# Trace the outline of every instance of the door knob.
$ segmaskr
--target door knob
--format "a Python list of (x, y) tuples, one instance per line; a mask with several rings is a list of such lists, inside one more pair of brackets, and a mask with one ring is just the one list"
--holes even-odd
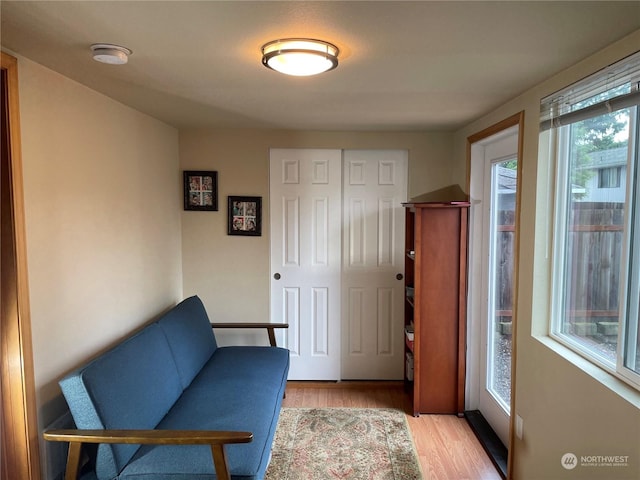
[(281, 277), (282, 276), (278, 273), (275, 273), (273, 276), (273, 277), (275, 280), (279, 280)]
[(399, 272), (396, 276), (397, 281), (398, 280), (402, 280), (403, 279), (403, 275), (400, 273)]

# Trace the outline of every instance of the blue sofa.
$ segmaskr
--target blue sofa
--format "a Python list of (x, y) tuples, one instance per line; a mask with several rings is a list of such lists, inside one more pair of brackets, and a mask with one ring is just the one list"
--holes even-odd
[[(69, 442), (66, 478), (171, 480), (188, 479), (263, 479), (269, 462), (272, 443), (284, 394), (289, 366), (289, 350), (274, 346), (273, 328), (287, 326), (283, 324), (245, 324), (251, 327), (268, 326), (272, 346), (240, 346), (218, 347), (208, 316), (200, 299), (194, 295), (180, 303), (156, 321), (84, 366), (66, 376), (59, 382), (78, 430), (50, 430), (43, 434), (46, 440)], [(242, 324), (218, 324), (222, 327), (242, 327)], [(82, 447), (92, 443), (94, 448)]]

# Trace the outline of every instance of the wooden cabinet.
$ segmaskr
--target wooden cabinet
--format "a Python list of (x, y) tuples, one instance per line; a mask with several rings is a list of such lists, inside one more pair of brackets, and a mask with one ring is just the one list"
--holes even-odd
[[(425, 202), (403, 204), (406, 208), (405, 305), (405, 347), (407, 358), (405, 370), (405, 379), (411, 391), (414, 416), (421, 413), (462, 414), (464, 406), (466, 348), (466, 310), (468, 202), (457, 202), (445, 203)], [(411, 342), (411, 330), (414, 336)]]

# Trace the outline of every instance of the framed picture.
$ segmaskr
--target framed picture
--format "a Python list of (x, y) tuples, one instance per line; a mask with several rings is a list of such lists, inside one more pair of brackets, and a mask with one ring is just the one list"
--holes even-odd
[(184, 193), (184, 210), (207, 211), (218, 211), (217, 192), (218, 194), (217, 171), (183, 171)]
[(228, 235), (257, 236), (261, 236), (261, 209), (262, 197), (237, 196), (228, 196)]

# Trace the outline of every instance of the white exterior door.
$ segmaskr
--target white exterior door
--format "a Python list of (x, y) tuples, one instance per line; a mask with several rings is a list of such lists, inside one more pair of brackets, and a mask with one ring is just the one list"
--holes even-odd
[(340, 249), (341, 213), (341, 150), (270, 149), (270, 214), (271, 236), (271, 321), (289, 323), (284, 345), (290, 350), (291, 360), (289, 380), (340, 380), (340, 333), (341, 277)]
[(408, 151), (385, 151), (345, 150), (343, 162), (343, 206), (342, 339), (342, 379), (357, 379), (402, 380), (404, 370), (404, 332), (403, 327), (404, 303), (404, 235), (405, 213), (401, 203), (406, 201)]
[(513, 267), (517, 173), (518, 144), (519, 126), (514, 126), (475, 143), (471, 147), (471, 172), (470, 193), (472, 200), (470, 228), (468, 323), (468, 366), (467, 376), (469, 384), (467, 408), (480, 411), (505, 446), (509, 447), (509, 435), (511, 388), (511, 378)]

